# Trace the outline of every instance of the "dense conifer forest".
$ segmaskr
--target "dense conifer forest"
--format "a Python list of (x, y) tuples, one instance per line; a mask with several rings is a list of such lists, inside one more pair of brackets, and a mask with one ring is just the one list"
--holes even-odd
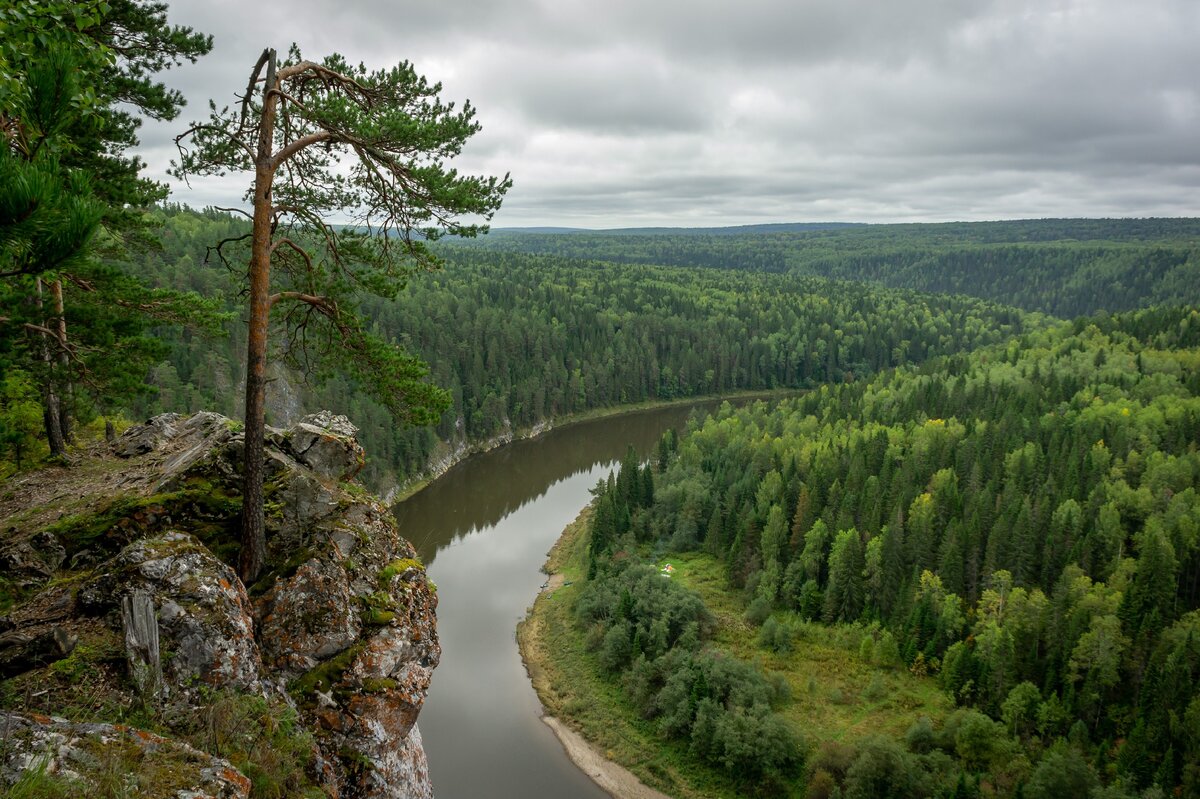
[[(960, 708), (938, 725), (917, 719), (903, 741), (869, 737), (850, 752), (825, 744), (809, 754), (808, 796), (1006, 796), (1047, 797), (1200, 795), (1200, 455), (1200, 313), (1185, 307), (1089, 318), (849, 384), (830, 384), (801, 398), (722, 411), (680, 436), (665, 437), (655, 465), (626, 462), (616, 478), (598, 487), (589, 543), (591, 582), (575, 608), (605, 670), (621, 675), (630, 703), (668, 735), (682, 738), (697, 756), (784, 788), (796, 776), (801, 731), (779, 725), (764, 676), (732, 698), (706, 666), (720, 652), (704, 644), (708, 613), (686, 589), (641, 591), (641, 556), (700, 551), (721, 563), (729, 590), (744, 594), (762, 651), (787, 651), (817, 622), (833, 636), (852, 630), (867, 661), (933, 678)], [(763, 742), (744, 764), (737, 758), (746, 739)]]
[(1004, 222), (847, 226), (813, 230), (728, 228), (698, 232), (677, 231), (547, 234), (500, 233), (475, 246), (631, 263), (648, 263), (775, 272), (869, 282), (921, 291), (961, 293), (1068, 319), (1102, 310), (1116, 312), (1157, 304), (1192, 302), (1200, 272), (1200, 227), (1194, 219), (1063, 220), (1053, 219)]
[[(1041, 317), (973, 298), (934, 296), (800, 275), (629, 264), (446, 246), (442, 271), (416, 275), (397, 300), (364, 303), (373, 332), (401, 343), (431, 365), (433, 381), (452, 391), (453, 405), (435, 428), (398, 429), (387, 410), (338, 373), (316, 373), (307, 384), (296, 371), (282, 372), (272, 389), (277, 418), (281, 408), (339, 408), (362, 426), (369, 454), (368, 478), (377, 485), (396, 484), (419, 474), (430, 460), (446, 453), (446, 442), (478, 442), (593, 409), (742, 390), (797, 389), (856, 379), (880, 370), (1002, 341), (1045, 322)], [(242, 326), (231, 318), (226, 341), (166, 330), (172, 353), (151, 372), (148, 392), (128, 407), (138, 417), (165, 410), (213, 409), (234, 416), (238, 413)], [(229, 278), (206, 248), (241, 231), (242, 221), (214, 211), (201, 214), (174, 208), (163, 211), (163, 250), (144, 258), (136, 271), (153, 284), (210, 294), (221, 292)]]

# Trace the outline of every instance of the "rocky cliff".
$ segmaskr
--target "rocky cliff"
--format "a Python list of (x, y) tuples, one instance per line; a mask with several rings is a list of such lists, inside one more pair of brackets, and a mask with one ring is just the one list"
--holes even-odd
[(262, 579), (246, 587), (236, 574), (242, 435), (237, 424), (214, 413), (163, 415), (128, 430), (110, 445), (97, 445), (77, 463), (22, 476), (0, 486), (0, 786), (43, 785), (43, 796), (134, 795), (141, 797), (432, 797), (416, 720), (440, 653), (435, 624), (436, 593), (411, 545), (400, 536), (389, 510), (354, 481), (364, 458), (349, 420), (326, 413), (306, 417), (288, 429), (269, 431), (267, 454), (268, 567)]

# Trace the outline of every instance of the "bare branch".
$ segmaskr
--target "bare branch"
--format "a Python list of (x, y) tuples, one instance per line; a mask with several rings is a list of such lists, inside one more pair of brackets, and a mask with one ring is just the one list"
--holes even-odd
[(347, 87), (355, 89), (364, 95), (374, 94), (371, 89), (347, 76), (311, 61), (301, 61), (278, 70), (276, 76), (280, 83), (300, 76), (307, 72), (313, 73), (317, 77), (333, 81)]
[(271, 54), (270, 48), (265, 48), (254, 67), (247, 85), (246, 93), (243, 97), (241, 110), (240, 127), (245, 128), (251, 100), (254, 93), (255, 84), (258, 82), (262, 69), (269, 59)]
[(320, 142), (332, 140), (334, 136), (332, 132), (325, 130), (321, 130), (291, 141), (273, 156), (270, 163), (270, 169), (275, 169), (294, 155), (307, 147)]
[(228, 270), (232, 271), (232, 267), (224, 254), (223, 248), (229, 244), (252, 238), (253, 234), (252, 231), (239, 236), (226, 238), (220, 241), (216, 245), (210, 246), (206, 246), (206, 253), (203, 263), (209, 263), (209, 256), (215, 251), (223, 264)]
[(253, 219), (253, 215), (243, 209), (228, 207), (213, 206), (214, 211), (215, 210), (232, 213), (238, 213), (250, 219)]

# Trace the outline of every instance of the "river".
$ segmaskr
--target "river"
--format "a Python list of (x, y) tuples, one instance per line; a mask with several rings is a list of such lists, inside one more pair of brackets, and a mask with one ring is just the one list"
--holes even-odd
[(668, 427), (682, 431), (693, 408), (714, 409), (717, 402), (621, 414), (575, 424), (468, 459), (395, 508), (401, 532), (415, 544), (439, 593), (438, 630), (444, 652), (419, 720), (437, 799), (599, 798), (607, 796), (570, 761), (552, 731), (539, 720), (540, 705), (527, 676), (515, 643), (515, 628), (546, 578), (539, 570), (560, 532), (590, 500), (589, 490), (612, 469), (630, 444), (647, 457)]

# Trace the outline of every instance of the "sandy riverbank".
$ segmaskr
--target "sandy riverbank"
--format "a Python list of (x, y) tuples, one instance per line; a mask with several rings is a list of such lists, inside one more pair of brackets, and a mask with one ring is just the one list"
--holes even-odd
[[(518, 626), (517, 637), (522, 659), (534, 688), (543, 703), (542, 721), (554, 731), (571, 760), (601, 788), (616, 799), (672, 799), (668, 795), (644, 785), (632, 772), (607, 758), (602, 750), (592, 744), (561, 720), (544, 712), (545, 702), (551, 691), (550, 680), (543, 665), (550, 663), (543, 637), (543, 620), (532, 612)], [(551, 552), (545, 568), (551, 572), (537, 599), (542, 603), (564, 586), (565, 577), (558, 569), (566, 556), (565, 549), (576, 544), (585, 525), (589, 512), (586, 508), (564, 533)]]
[(616, 799), (672, 799), (666, 795), (643, 784), (628, 770), (604, 757), (602, 753), (576, 732), (554, 717), (543, 714), (542, 719), (556, 734), (572, 761), (600, 787)]

